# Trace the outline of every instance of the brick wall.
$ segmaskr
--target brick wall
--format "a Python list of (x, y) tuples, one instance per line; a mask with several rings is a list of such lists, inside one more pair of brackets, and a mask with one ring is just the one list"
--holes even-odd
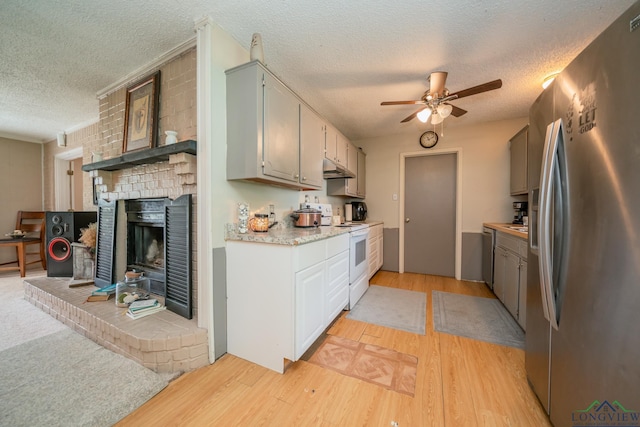
[[(161, 74), (158, 132), (158, 146), (164, 145), (165, 135), (164, 130), (173, 130), (178, 132), (178, 141), (196, 139), (197, 130), (196, 99), (197, 95), (196, 76), (196, 51), (194, 47), (160, 68)], [(104, 160), (122, 155), (126, 99), (126, 86), (102, 97), (99, 102), (99, 119), (100, 137), (95, 144), (89, 147), (89, 152), (98, 152), (102, 153)]]

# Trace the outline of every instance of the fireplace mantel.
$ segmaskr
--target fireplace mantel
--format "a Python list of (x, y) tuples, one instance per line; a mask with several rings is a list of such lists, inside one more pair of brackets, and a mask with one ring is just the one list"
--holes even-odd
[(197, 143), (193, 140), (187, 140), (173, 144), (126, 153), (118, 157), (88, 164), (82, 166), (82, 170), (86, 172), (97, 170), (112, 171), (127, 169), (138, 165), (151, 164), (164, 161), (168, 161), (171, 154), (185, 153), (197, 155)]

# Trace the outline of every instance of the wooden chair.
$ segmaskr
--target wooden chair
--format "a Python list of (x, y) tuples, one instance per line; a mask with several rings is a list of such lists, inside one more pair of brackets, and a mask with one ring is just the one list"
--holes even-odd
[[(0, 238), (0, 248), (5, 247), (15, 247), (17, 257), (17, 261), (12, 261), (0, 264), (0, 271), (19, 270), (21, 277), (25, 277), (26, 271), (26, 265), (41, 262), (43, 269), (46, 269), (45, 238), (45, 212), (35, 211), (19, 211), (15, 229), (27, 233), (25, 237), (16, 239), (9, 237), (4, 237)], [(26, 252), (27, 247), (31, 245), (39, 245), (39, 259), (27, 261), (27, 255), (38, 255), (38, 252)], [(8, 264), (17, 264), (17, 266), (4, 266)]]

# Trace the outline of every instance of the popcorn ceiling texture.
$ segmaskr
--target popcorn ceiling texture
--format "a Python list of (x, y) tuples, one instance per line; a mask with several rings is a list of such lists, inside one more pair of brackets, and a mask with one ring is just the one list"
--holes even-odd
[(250, 0), (220, 1), (201, 0), (179, 1), (171, 0), (109, 1), (87, 0), (75, 2), (3, 0), (0, 27), (4, 30), (0, 42), (0, 92), (4, 97), (0, 110), (0, 131), (44, 141), (54, 140), (56, 133), (98, 119), (96, 94), (195, 36), (195, 22), (207, 16), (248, 50), (253, 32), (261, 32), (266, 65), (305, 101), (352, 140), (420, 131), (415, 124), (400, 124), (400, 120), (412, 112), (412, 107), (380, 107), (381, 100), (418, 99), (427, 88), (426, 77), (431, 71), (444, 70), (450, 72), (447, 86), (452, 92), (498, 78), (504, 81), (503, 89), (455, 102), (458, 107), (469, 110), (468, 115), (445, 122), (446, 127), (525, 117), (529, 107), (541, 91), (540, 84), (547, 74), (561, 69), (599, 33), (632, 4), (635, 0), (538, 0), (451, 1), (429, 2), (422, 0), (347, 2), (338, 0), (273, 2)]

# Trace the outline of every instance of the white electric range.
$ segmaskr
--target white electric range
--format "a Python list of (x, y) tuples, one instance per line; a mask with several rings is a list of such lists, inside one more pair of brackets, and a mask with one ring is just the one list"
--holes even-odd
[(352, 309), (367, 290), (369, 286), (368, 273), (368, 245), (369, 225), (364, 223), (351, 222), (338, 225), (335, 227), (345, 228), (349, 228), (350, 239), (349, 286), (349, 309)]

